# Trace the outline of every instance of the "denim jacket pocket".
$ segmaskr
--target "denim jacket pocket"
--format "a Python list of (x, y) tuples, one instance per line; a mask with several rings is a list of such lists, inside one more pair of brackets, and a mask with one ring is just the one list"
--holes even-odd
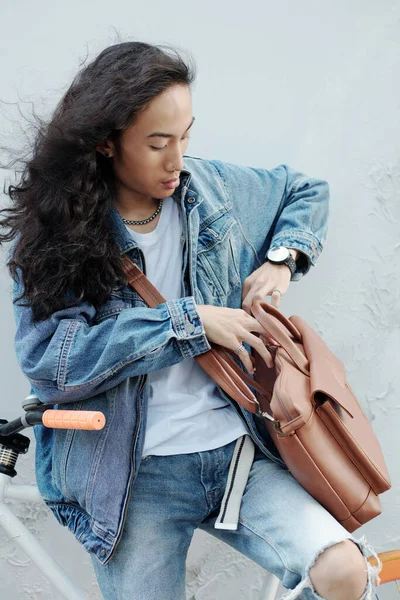
[(198, 241), (197, 258), (197, 275), (199, 287), (202, 291), (205, 302), (223, 304), (233, 289), (240, 285), (240, 274), (238, 266), (235, 245), (237, 238), (237, 222), (231, 214), (228, 212), (223, 214), (218, 214), (214, 220), (208, 219), (206, 225), (200, 228)]
[[(52, 473), (52, 480), (54, 485), (58, 488), (66, 500), (75, 503), (77, 500), (76, 495), (70, 492), (67, 480), (67, 470), (70, 453), (73, 441), (77, 430), (69, 429), (54, 429), (54, 443), (53, 450)], [(84, 400), (77, 402), (65, 403), (58, 408), (64, 410), (83, 410)]]
[(101, 411), (106, 419), (106, 425), (101, 431), (75, 430), (56, 430), (56, 437), (54, 449), (53, 474), (53, 481), (68, 501), (79, 504), (87, 512), (90, 508), (93, 487), (103, 449), (115, 411), (115, 399), (117, 388), (114, 388), (108, 392), (103, 393), (86, 400), (63, 405), (62, 409), (73, 410), (90, 410)]

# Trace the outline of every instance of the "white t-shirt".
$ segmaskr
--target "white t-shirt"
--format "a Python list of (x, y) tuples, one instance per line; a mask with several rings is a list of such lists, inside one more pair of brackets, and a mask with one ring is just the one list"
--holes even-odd
[[(246, 426), (236, 411), (220, 394), (214, 382), (191, 357), (177, 364), (149, 374), (148, 379), (149, 389), (148, 410), (143, 457), (150, 454), (167, 455), (196, 452), (213, 449), (224, 445), (247, 433)], [(178, 206), (172, 197), (164, 200), (162, 211), (156, 229), (149, 233), (141, 234), (127, 228), (145, 255), (147, 277), (167, 300), (174, 300), (182, 297), (182, 259), (181, 226)]]

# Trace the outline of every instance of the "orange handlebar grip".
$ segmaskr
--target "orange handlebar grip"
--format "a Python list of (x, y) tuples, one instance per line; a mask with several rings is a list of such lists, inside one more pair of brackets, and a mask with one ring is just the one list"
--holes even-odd
[(103, 413), (98, 411), (85, 411), (63, 410), (46, 410), (43, 414), (42, 421), (45, 426), (49, 428), (75, 429), (86, 430), (101, 430), (105, 424), (105, 417)]

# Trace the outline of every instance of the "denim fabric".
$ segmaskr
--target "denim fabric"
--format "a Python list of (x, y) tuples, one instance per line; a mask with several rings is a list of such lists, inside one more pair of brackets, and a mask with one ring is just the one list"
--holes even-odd
[[(42, 495), (60, 522), (70, 528), (80, 542), (104, 564), (111, 558), (119, 543), (142, 453), (147, 413), (147, 374), (205, 352), (210, 348), (195, 304), (207, 304), (240, 308), (242, 286), (245, 278), (263, 263), (269, 248), (282, 244), (299, 250), (305, 255), (292, 279), (297, 282), (315, 263), (325, 242), (328, 207), (328, 187), (325, 181), (310, 178), (283, 165), (269, 171), (186, 157), (179, 188), (173, 193), (182, 216), (184, 259), (182, 278), (184, 297), (149, 309), (132, 288), (115, 289), (106, 303), (97, 310), (87, 301), (57, 312), (45, 321), (33, 324), (31, 309), (18, 302), (15, 306), (16, 329), (15, 344), (17, 357), (22, 370), (42, 402), (68, 409), (100, 410), (106, 415), (106, 427), (101, 431), (46, 430), (42, 425), (35, 428), (37, 446), (36, 461), (37, 482)], [(143, 256), (116, 211), (110, 213), (110, 226), (122, 253), (127, 255), (145, 271)], [(264, 436), (259, 433), (254, 415), (228, 399), (235, 407), (246, 424), (254, 442), (272, 460), (279, 462)], [(15, 281), (14, 299), (21, 294), (21, 284)]]
[[(165, 456), (147, 456), (141, 463), (130, 501), (122, 539), (114, 556), (105, 567), (93, 559), (94, 569), (105, 600), (185, 600), (185, 560), (194, 531), (199, 528), (223, 541), (280, 578), (285, 587), (292, 589), (307, 581), (309, 567), (324, 548), (353, 537), (302, 488), (286, 469), (269, 460), (257, 448), (241, 505), (238, 529), (234, 531), (213, 529), (223, 495), (235, 441), (217, 449), (188, 454)], [(321, 599), (308, 584), (296, 597), (306, 600)]]

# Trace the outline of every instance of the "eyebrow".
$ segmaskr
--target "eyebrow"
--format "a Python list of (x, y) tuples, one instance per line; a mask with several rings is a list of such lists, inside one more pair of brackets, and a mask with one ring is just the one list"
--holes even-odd
[[(171, 134), (160, 132), (155, 132), (147, 136), (147, 138), (160, 137), (166, 138), (170, 138), (174, 137), (173, 134)], [(191, 128), (195, 120), (195, 117), (193, 117), (191, 122), (187, 129), (186, 128), (185, 133)]]

